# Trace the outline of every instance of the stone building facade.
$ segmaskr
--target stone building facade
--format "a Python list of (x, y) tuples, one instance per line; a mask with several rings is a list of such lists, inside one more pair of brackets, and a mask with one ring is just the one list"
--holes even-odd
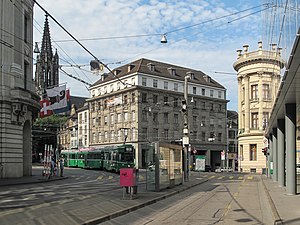
[(39, 97), (35, 93), (35, 85), (33, 79), (33, 43), (33, 0), (16, 0), (14, 1), (1, 1), (0, 6), (0, 41), (0, 63), (1, 67), (0, 72), (0, 161), (0, 178), (7, 178), (27, 176), (32, 175), (32, 148), (31, 129), (33, 120), (37, 115), (40, 109), (39, 102)]
[(165, 63), (142, 58), (138, 60), (117, 68), (112, 71), (113, 73), (102, 75), (101, 79), (91, 86), (90, 91), (91, 97), (86, 101), (89, 103), (90, 123), (89, 129), (90, 133), (90, 146), (97, 147), (127, 143), (131, 143), (135, 146), (136, 152), (136, 163), (139, 168), (145, 167), (147, 162), (147, 153), (149, 144), (158, 141), (168, 143), (180, 142), (183, 135), (183, 126), (182, 105), (185, 77), (189, 75), (188, 86), (188, 115), (190, 135), (190, 143), (194, 153), (192, 154), (206, 155), (206, 164), (215, 167), (220, 165), (220, 152), (226, 149), (226, 112), (227, 108), (226, 89), (210, 77), (199, 71)]
[(262, 42), (258, 42), (258, 50), (251, 52), (248, 51), (248, 45), (244, 45), (244, 51), (237, 49), (238, 57), (233, 66), (237, 72), (238, 84), (238, 109), (239, 119), (238, 123), (239, 127), (238, 143), (239, 147), (239, 170), (245, 172), (249, 172), (264, 173), (267, 167), (266, 162), (266, 158), (262, 151), (265, 146), (264, 142), (263, 142), (265, 130), (267, 126), (274, 101), (275, 101), (281, 78), (280, 72), (284, 65), (284, 63), (280, 55), (280, 49), (274, 44), (271, 50), (262, 50)]

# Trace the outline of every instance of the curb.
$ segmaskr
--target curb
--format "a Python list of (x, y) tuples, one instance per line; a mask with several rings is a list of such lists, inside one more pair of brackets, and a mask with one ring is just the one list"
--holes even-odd
[(50, 182), (57, 181), (61, 180), (68, 179), (68, 177), (58, 177), (60, 178), (44, 179), (40, 178), (40, 179), (29, 181), (23, 181), (22, 183), (22, 181), (15, 183), (0, 184), (0, 187), (10, 186), (14, 186), (28, 184), (41, 183)]
[(272, 224), (276, 225), (280, 225), (284, 224), (281, 218), (280, 217), (273, 200), (272, 199), (270, 194), (267, 188), (263, 177), (262, 180), (261, 178), (264, 188), (265, 192), (269, 202), (271, 209), (274, 219), (274, 223)]
[(136, 210), (155, 203), (162, 200), (167, 198), (184, 191), (194, 187), (198, 185), (202, 184), (208, 181), (208, 179), (204, 179), (206, 180), (200, 181), (200, 182), (186, 187), (182, 189), (171, 192), (159, 197), (157, 197), (151, 200), (149, 200), (143, 203), (133, 206), (129, 208), (123, 209), (104, 216), (89, 220), (83, 223), (82, 225), (95, 225), (112, 219), (129, 213)]

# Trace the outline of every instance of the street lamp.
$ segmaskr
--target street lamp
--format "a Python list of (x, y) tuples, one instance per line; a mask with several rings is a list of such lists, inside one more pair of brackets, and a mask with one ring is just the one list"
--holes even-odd
[(189, 144), (190, 146), (189, 137), (188, 118), (188, 108), (187, 104), (188, 100), (188, 79), (190, 79), (190, 76), (186, 75), (185, 77), (184, 90), (184, 99), (182, 102), (183, 123), (183, 135), (182, 142), (184, 149), (184, 162), (183, 160), (184, 168), (184, 179), (185, 181), (189, 181), (189, 152)]

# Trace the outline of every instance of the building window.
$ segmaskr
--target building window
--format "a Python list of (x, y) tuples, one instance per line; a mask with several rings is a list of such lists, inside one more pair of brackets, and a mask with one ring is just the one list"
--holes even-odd
[(134, 103), (135, 103), (135, 93), (132, 93), (131, 96), (131, 102)]
[(114, 131), (111, 131), (111, 135), (110, 136), (111, 142), (114, 142)]
[(178, 83), (174, 83), (174, 91), (178, 91)]
[(131, 84), (134, 85), (135, 85), (135, 78), (131, 78)]
[(115, 121), (119, 123), (122, 122), (121, 115), (121, 113), (118, 113), (117, 116), (117, 121)]
[(104, 116), (104, 124), (107, 125), (108, 121), (108, 120), (107, 116)]
[(147, 128), (142, 128), (142, 135), (141, 135), (143, 139), (147, 139)]
[(201, 103), (201, 109), (204, 109), (205, 111), (206, 107), (206, 103), (204, 101), (202, 102)]
[(168, 99), (168, 97), (166, 96), (164, 96), (164, 104), (167, 105), (169, 104)]
[(251, 121), (251, 125), (252, 129), (257, 129), (258, 127), (258, 113), (251, 113), (251, 118), (252, 116)]
[(93, 132), (92, 137), (93, 142), (96, 142), (96, 134), (94, 133)]
[(222, 98), (222, 92), (220, 91), (218, 91), (218, 98)]
[(243, 149), (243, 145), (240, 145), (240, 160), (243, 161), (244, 159)]
[(210, 97), (213, 97), (214, 95), (214, 90), (210, 90)]
[(218, 133), (218, 141), (221, 142), (222, 140), (222, 133)]
[(153, 137), (156, 141), (158, 138), (158, 128), (154, 128), (153, 131)]
[(153, 102), (154, 104), (158, 103), (158, 95), (153, 95)]
[(29, 23), (29, 19), (27, 15), (24, 15), (24, 42), (27, 43), (28, 43), (28, 34), (30, 33), (29, 30), (30, 28)]
[(101, 133), (100, 131), (98, 134), (98, 142), (102, 142)]
[(202, 142), (203, 142), (207, 141), (205, 139), (206, 137), (205, 132), (202, 132)]
[(104, 133), (104, 141), (107, 141), (108, 135), (106, 130)]
[(107, 100), (104, 100), (104, 104), (103, 108), (106, 109), (107, 109)]
[(264, 130), (267, 128), (268, 124), (269, 117), (269, 113), (267, 112), (263, 112), (263, 119), (262, 124), (263, 122), (262, 126)]
[(166, 81), (164, 81), (164, 89), (168, 89), (168, 82)]
[(168, 139), (168, 129), (164, 129), (164, 137), (167, 141)]
[(179, 120), (179, 115), (178, 114), (174, 114), (174, 123), (177, 124), (178, 124)]
[(164, 123), (168, 123), (168, 113), (164, 113)]
[(143, 110), (142, 113), (142, 121), (147, 121), (147, 117), (148, 111), (147, 110)]
[(132, 111), (132, 121), (135, 121), (135, 111)]
[(178, 107), (178, 98), (174, 98), (174, 107)]
[(121, 137), (122, 131), (120, 130), (118, 130), (117, 139), (119, 141), (121, 141)]
[(128, 120), (128, 112), (124, 112), (124, 121), (127, 122)]
[(251, 99), (253, 100), (257, 100), (258, 98), (258, 85), (257, 84), (255, 85), (251, 85)]
[(269, 100), (270, 98), (270, 93), (269, 84), (263, 84), (262, 87), (262, 96), (264, 100)]
[(158, 123), (158, 114), (159, 113), (155, 112), (153, 114), (153, 122)]
[(242, 102), (246, 101), (245, 100), (245, 87), (243, 87), (242, 90)]
[(113, 86), (115, 85), (111, 84), (110, 87), (110, 92), (113, 92), (114, 90)]
[(24, 89), (27, 89), (27, 77), (30, 77), (28, 76), (29, 74), (29, 65), (25, 60), (24, 63)]
[(154, 79), (153, 80), (153, 87), (157, 88), (158, 86), (158, 80)]
[(128, 104), (128, 96), (126, 95), (124, 95), (124, 104)]
[(147, 80), (146, 78), (142, 77), (142, 86), (146, 86)]
[(203, 96), (205, 96), (205, 89), (203, 87), (201, 90)]
[(112, 125), (114, 125), (114, 114), (111, 114), (110, 123)]
[(195, 126), (197, 122), (197, 116), (193, 116), (193, 122)]
[(197, 92), (197, 88), (195, 87), (193, 87), (193, 94), (196, 94)]
[(252, 161), (256, 161), (257, 159), (257, 145), (255, 144), (250, 144), (250, 145), (249, 160)]
[(147, 103), (147, 94), (146, 93), (142, 93), (142, 103)]

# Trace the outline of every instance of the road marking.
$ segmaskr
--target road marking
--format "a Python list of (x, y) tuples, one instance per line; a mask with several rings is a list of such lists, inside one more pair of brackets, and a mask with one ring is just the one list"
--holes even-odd
[(230, 175), (229, 179), (233, 179), (235, 177), (231, 176)]
[(109, 180), (113, 179), (113, 176), (109, 176), (108, 178)]
[(212, 176), (207, 179), (212, 179), (216, 177), (214, 176)]
[(239, 180), (242, 180), (244, 178), (242, 177), (238, 177)]
[(224, 178), (224, 176), (222, 176), (218, 178), (220, 180)]
[(246, 179), (252, 180), (253, 178), (253, 176), (248, 176), (248, 178)]
[(102, 180), (103, 178), (103, 176), (100, 176), (96, 179), (98, 180)]

